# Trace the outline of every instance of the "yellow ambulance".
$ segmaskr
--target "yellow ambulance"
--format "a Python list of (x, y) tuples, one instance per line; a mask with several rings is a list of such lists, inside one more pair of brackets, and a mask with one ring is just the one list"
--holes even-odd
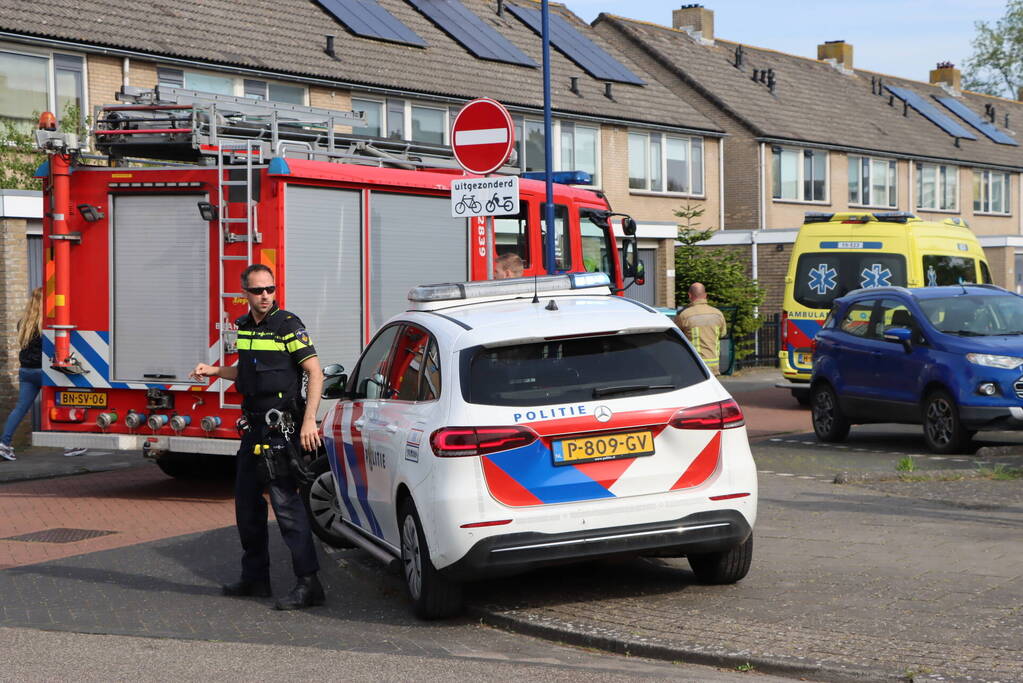
[(950, 218), (940, 222), (925, 221), (908, 212), (853, 212), (831, 213), (807, 212), (795, 244), (785, 280), (779, 359), (785, 381), (776, 386), (790, 390), (800, 403), (808, 403), (812, 361), (812, 340), (827, 316), (833, 300), (855, 289), (889, 286), (923, 287), (967, 283), (992, 283), (990, 270), (977, 239), (962, 218)]

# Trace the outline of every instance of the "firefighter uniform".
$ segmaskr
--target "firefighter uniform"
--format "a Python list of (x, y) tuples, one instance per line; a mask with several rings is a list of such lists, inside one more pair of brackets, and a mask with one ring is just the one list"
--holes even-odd
[(707, 365), (715, 375), (720, 374), (720, 340), (726, 336), (727, 330), (725, 319), (721, 311), (711, 306), (705, 301), (695, 301), (677, 314), (674, 321), (691, 342)]
[[(255, 323), (250, 312), (237, 320), (238, 375), (235, 384), (243, 397), (243, 410), (250, 426), (242, 438), (237, 457), (235, 496), (236, 520), (243, 549), (241, 580), (256, 583), (269, 583), (268, 518), (266, 502), (262, 495), (265, 485), (258, 472), (257, 444), (265, 443), (266, 411), (276, 408), (286, 411), (293, 408), (300, 393), (303, 372), (299, 365), (317, 353), (300, 319), (293, 314), (280, 309), (275, 302), (262, 321)], [(291, 553), (294, 573), (298, 577), (315, 574), (319, 568), (308, 519), (293, 476), (285, 472), (269, 482), (270, 498), (282, 536)], [(298, 430), (302, 416), (296, 415), (292, 440), (299, 451)]]

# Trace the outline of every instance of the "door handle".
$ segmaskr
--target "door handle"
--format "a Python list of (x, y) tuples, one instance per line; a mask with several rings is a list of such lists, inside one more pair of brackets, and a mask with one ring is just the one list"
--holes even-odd
[(398, 425), (395, 423), (390, 423), (386, 425), (385, 430), (389, 433), (393, 434), (398, 432)]
[(365, 418), (361, 417), (352, 423), (354, 428), (360, 432), (365, 424)]

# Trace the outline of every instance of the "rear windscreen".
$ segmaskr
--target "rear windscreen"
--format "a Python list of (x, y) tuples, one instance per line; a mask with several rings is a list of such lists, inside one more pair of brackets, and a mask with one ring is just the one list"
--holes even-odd
[(937, 286), (954, 285), (966, 283), (976, 283), (976, 276), (975, 259), (966, 257), (939, 255), (924, 255), (922, 261), (926, 286)]
[(897, 254), (870, 252), (823, 252), (802, 254), (799, 258), (795, 274), (794, 297), (797, 302), (809, 308), (818, 309), (829, 309), (833, 300), (855, 289), (891, 286), (907, 286), (905, 257)]
[(475, 347), (462, 351), (462, 395), (468, 403), (509, 406), (532, 406), (553, 403), (581, 402), (671, 391), (703, 381), (708, 377), (689, 347), (673, 329), (660, 332), (564, 339), (494, 348)]

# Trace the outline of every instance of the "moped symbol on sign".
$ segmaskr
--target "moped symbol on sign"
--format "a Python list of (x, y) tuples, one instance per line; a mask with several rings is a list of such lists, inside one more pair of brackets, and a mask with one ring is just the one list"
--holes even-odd
[(451, 188), (451, 217), (490, 216), (511, 215), (519, 213), (519, 178), (515, 176), (497, 176), (486, 178), (452, 179)]

